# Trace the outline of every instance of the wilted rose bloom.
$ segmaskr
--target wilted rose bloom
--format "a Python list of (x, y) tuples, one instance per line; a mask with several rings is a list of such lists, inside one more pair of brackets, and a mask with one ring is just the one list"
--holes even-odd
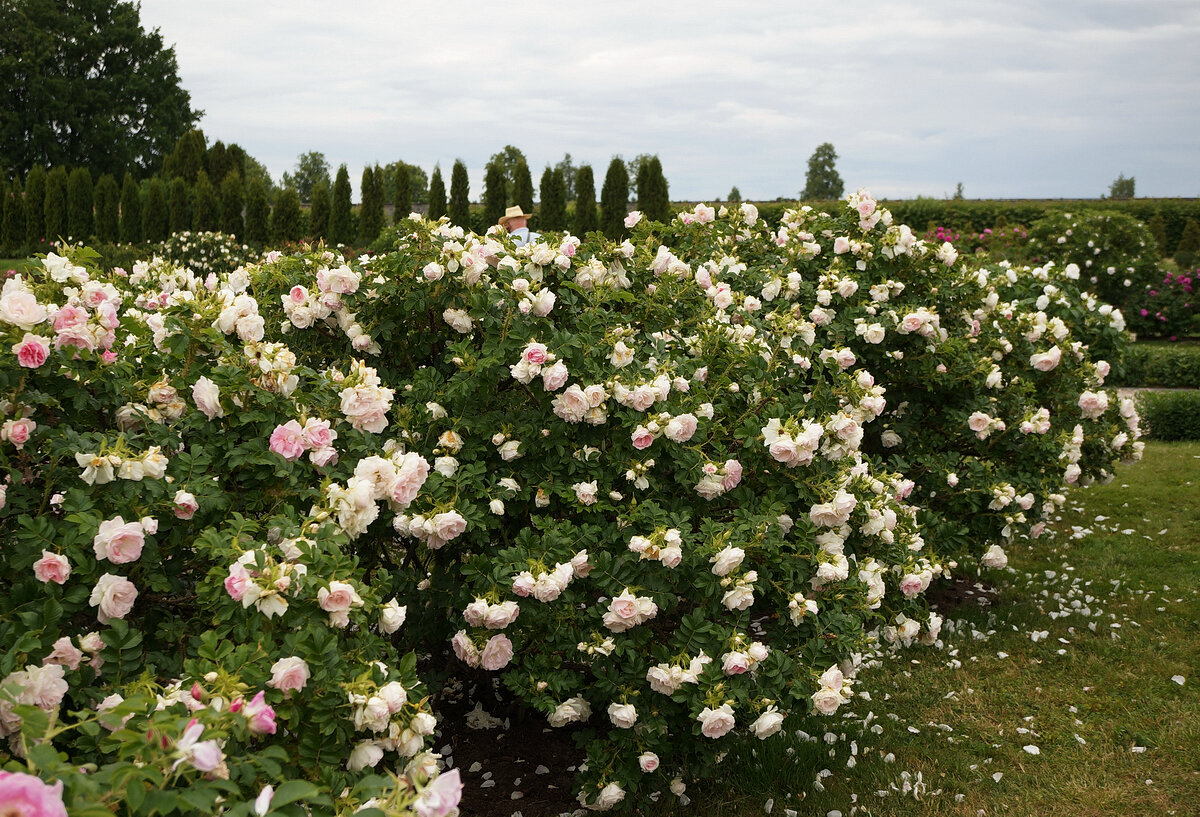
[(469, 666), (477, 668), (480, 664), (480, 656), (477, 648), (464, 630), (460, 630), (452, 637), (451, 641), (452, 647), (457, 657)]
[(780, 713), (773, 707), (768, 707), (750, 726), (751, 731), (758, 739), (763, 740), (777, 733), (781, 728), (784, 721), (784, 715)]
[(591, 716), (591, 706), (584, 698), (576, 696), (568, 699), (559, 704), (554, 711), (547, 717), (550, 725), (557, 728), (572, 722), (585, 721)]
[(46, 783), (36, 776), (20, 772), (0, 771), (0, 805), (4, 810), (5, 817), (67, 817), (68, 813), (63, 800), (63, 783), (60, 779), (52, 785)]
[(53, 582), (60, 585), (64, 584), (71, 572), (70, 564), (66, 556), (43, 550), (41, 558), (35, 562), (33, 566), (35, 577), (43, 583)]
[(632, 704), (624, 703), (625, 704), (611, 703), (608, 708), (608, 714), (611, 722), (619, 728), (628, 729), (633, 727), (636, 723), (638, 719), (638, 714), (636, 708)]
[(719, 738), (731, 731), (735, 724), (735, 720), (732, 708), (729, 704), (723, 704), (717, 708), (707, 707), (695, 718), (701, 723), (701, 732), (705, 737), (714, 738)]
[(272, 676), (267, 685), (286, 693), (295, 690), (302, 690), (306, 685), (310, 676), (308, 665), (303, 659), (296, 656), (289, 656), (278, 660), (271, 667)]
[(998, 545), (991, 545), (980, 559), (981, 563), (986, 567), (994, 569), (1002, 569), (1007, 566), (1008, 561), (1004, 550)]

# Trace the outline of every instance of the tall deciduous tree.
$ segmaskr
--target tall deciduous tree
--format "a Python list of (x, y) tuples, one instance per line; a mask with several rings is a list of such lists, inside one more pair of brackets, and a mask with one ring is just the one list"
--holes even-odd
[(629, 178), (625, 162), (618, 155), (610, 163), (601, 193), (600, 214), (600, 226), (606, 236), (613, 239), (621, 237), (625, 231), (624, 220), (628, 212), (629, 190)]
[(207, 171), (201, 170), (197, 175), (197, 180), (194, 191), (192, 226), (195, 231), (205, 232), (219, 230), (220, 220), (220, 205), (217, 192), (208, 175)]
[(115, 243), (119, 238), (119, 212), (120, 192), (114, 177), (110, 174), (104, 174), (97, 182), (94, 192), (96, 228), (96, 235), (101, 242), (108, 243)]
[(189, 185), (183, 176), (177, 176), (170, 180), (168, 197), (169, 229), (172, 234), (189, 230), (191, 225), (191, 215)]
[(47, 241), (54, 241), (66, 234), (67, 226), (67, 198), (68, 176), (66, 169), (62, 165), (52, 169), (47, 178), (46, 192), (43, 207), (46, 236)]
[(98, 173), (119, 173), (131, 169), (140, 176), (158, 167), (178, 138), (188, 131), (202, 114), (191, 107), (190, 95), (180, 85), (174, 48), (165, 47), (160, 31), (142, 29), (138, 3), (114, 0), (9, 0), (0, 3), (0, 102), (0, 154), (8, 172), (24, 172), (36, 165), (86, 165)]
[(262, 245), (266, 243), (269, 237), (269, 220), (270, 208), (267, 189), (261, 177), (255, 175), (246, 180), (245, 191), (246, 207), (244, 233), (245, 241), (258, 245)]
[(364, 167), (362, 174), (360, 188), (361, 203), (359, 215), (359, 244), (365, 246), (374, 241), (382, 231), (384, 224), (384, 198), (382, 186), (382, 169), (377, 165)]
[(442, 175), (439, 167), (435, 165), (430, 181), (428, 200), (428, 219), (437, 220), (446, 214), (446, 191)]
[(298, 157), (294, 173), (283, 173), (282, 183), (284, 187), (293, 186), (302, 202), (311, 202), (314, 188), (323, 182), (327, 188), (330, 184), (331, 166), (323, 153), (316, 151), (311, 151), (302, 154)]
[(31, 252), (42, 252), (42, 242), (45, 237), (44, 220), (44, 201), (46, 186), (46, 173), (41, 165), (35, 165), (26, 176), (25, 189), (26, 233), (26, 243)]
[(137, 243), (141, 242), (142, 224), (141, 191), (132, 174), (127, 172), (123, 179), (120, 202), (120, 222), (119, 235), (121, 243)]
[(484, 212), (484, 221), (489, 225), (496, 224), (503, 215), (507, 206), (507, 185), (503, 169), (499, 163), (492, 161), (487, 164), (485, 172), (483, 200)]
[(469, 186), (468, 174), (465, 164), (460, 160), (456, 160), (452, 169), (448, 212), (451, 222), (466, 229), (470, 229)]
[(344, 163), (338, 168), (333, 188), (327, 240), (336, 245), (349, 245), (354, 239), (351, 209), (351, 188), (347, 167)]
[(808, 161), (805, 189), (802, 193), (802, 198), (808, 200), (832, 200), (841, 198), (844, 188), (844, 183), (836, 168), (837, 153), (832, 143), (827, 142), (818, 146)]
[(320, 181), (312, 190), (307, 234), (314, 239), (328, 240), (329, 234), (329, 225), (331, 213), (331, 193), (329, 183)]
[(592, 167), (586, 163), (578, 168), (575, 185), (575, 210), (572, 231), (575, 235), (582, 238), (588, 233), (600, 229), (595, 196), (594, 175)]
[(169, 214), (166, 187), (157, 175), (150, 179), (146, 188), (146, 195), (142, 215), (142, 237), (144, 241), (153, 243), (165, 241), (169, 234)]
[(277, 195), (274, 209), (271, 214), (271, 238), (273, 242), (292, 242), (299, 241), (303, 235), (303, 223), (299, 197), (295, 189), (289, 186), (282, 189)]
[(67, 192), (68, 234), (76, 241), (86, 241), (93, 233), (93, 183), (91, 175), (87, 168), (79, 167), (70, 172)]
[(542, 175), (539, 186), (540, 192), (540, 207), (538, 215), (538, 229), (559, 231), (567, 229), (566, 192), (566, 187), (561, 170), (547, 166)]

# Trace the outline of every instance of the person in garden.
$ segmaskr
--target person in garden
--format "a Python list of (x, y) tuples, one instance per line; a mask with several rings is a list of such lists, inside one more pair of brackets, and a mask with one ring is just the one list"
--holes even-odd
[(542, 236), (538, 233), (531, 232), (528, 227), (528, 219), (531, 214), (524, 213), (520, 205), (507, 208), (504, 215), (498, 221), (499, 225), (508, 231), (510, 235), (514, 237), (517, 246), (522, 246), (537, 240)]

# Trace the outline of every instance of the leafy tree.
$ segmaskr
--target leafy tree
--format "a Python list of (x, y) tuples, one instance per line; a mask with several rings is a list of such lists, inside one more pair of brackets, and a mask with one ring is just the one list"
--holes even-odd
[(166, 187), (158, 176), (153, 176), (146, 187), (146, 196), (142, 211), (142, 237), (145, 242), (155, 243), (165, 241), (169, 234), (169, 214)]
[(124, 177), (121, 193), (120, 206), (119, 238), (122, 243), (132, 244), (140, 242), (142, 233), (141, 194), (139, 186), (134, 180), (132, 174), (127, 172)]
[(182, 178), (187, 184), (194, 184), (200, 171), (206, 169), (207, 149), (207, 140), (202, 130), (195, 128), (185, 133), (176, 143), (172, 151), (164, 158), (162, 175), (166, 179)]
[(540, 207), (538, 217), (538, 229), (559, 231), (567, 229), (566, 194), (566, 187), (562, 174), (559, 169), (546, 166), (540, 181)]
[(567, 151), (562, 159), (553, 168), (560, 172), (565, 183), (566, 187), (566, 193), (565, 200), (568, 202), (573, 201), (575, 197), (575, 182), (577, 175), (577, 170), (573, 163), (572, 155)]
[(1197, 256), (1200, 252), (1200, 226), (1195, 219), (1189, 218), (1186, 222), (1178, 245), (1174, 254), (1175, 261), (1181, 268), (1190, 267), (1196, 262)]
[(526, 158), (522, 151), (512, 145), (506, 145), (502, 150), (493, 155), (489, 160), (489, 165), (497, 165), (501, 170), (505, 180), (506, 195), (505, 200), (514, 204), (520, 203), (516, 198), (515, 188), (520, 166), (528, 167)]
[(359, 245), (366, 246), (378, 237), (384, 226), (384, 198), (382, 186), (382, 170), (377, 164), (375, 167), (365, 166), (362, 173), (360, 187), (361, 203), (359, 217)]
[(628, 178), (636, 190), (636, 179), (638, 178), (642, 168), (652, 158), (651, 154), (641, 153), (625, 163)]
[(194, 190), (192, 225), (194, 231), (214, 231), (219, 229), (220, 219), (220, 205), (216, 189), (210, 180), (207, 171), (201, 169), (197, 176), (197, 180)]
[(516, 166), (512, 190), (512, 197), (515, 205), (520, 205), (524, 213), (533, 213), (534, 207), (533, 203), (534, 193), (530, 170), (526, 162), (522, 161)]
[(446, 192), (440, 168), (436, 164), (430, 182), (428, 198), (428, 219), (437, 220), (446, 214)]
[(742, 196), (738, 187), (735, 184), (731, 189), (727, 197), (726, 201), (732, 203), (742, 203)]
[(808, 161), (808, 169), (806, 177), (806, 185), (801, 198), (808, 200), (831, 200), (840, 198), (844, 189), (844, 184), (835, 167), (837, 156), (834, 146), (827, 142), (818, 146)]
[(282, 185), (286, 187), (290, 186), (294, 188), (302, 202), (311, 202), (314, 188), (320, 183), (324, 183), (328, 187), (330, 183), (331, 166), (322, 152), (311, 151), (302, 154), (298, 157), (294, 173), (290, 174), (285, 172), (282, 178)]
[(269, 236), (269, 222), (270, 208), (267, 188), (260, 176), (255, 175), (247, 179), (245, 187), (246, 209), (244, 235), (246, 242), (261, 245), (266, 243)]
[(397, 223), (406, 218), (413, 208), (413, 183), (412, 175), (408, 170), (408, 166), (398, 162), (398, 167), (393, 171), (394, 176), (392, 202), (394, 206), (393, 215), (393, 221)]
[(76, 241), (89, 239), (93, 232), (93, 184), (90, 172), (85, 167), (77, 167), (69, 175), (67, 196), (68, 234)]
[(177, 176), (170, 180), (168, 198), (169, 222), (169, 229), (172, 234), (189, 230), (191, 225), (191, 218), (188, 183), (183, 176)]
[(953, 197), (954, 200), (960, 200), (964, 199), (964, 193), (963, 184), (961, 181), (957, 183), (955, 191)]
[(19, 178), (13, 181), (12, 189), (4, 191), (3, 219), (0, 223), (0, 244), (6, 253), (12, 256), (22, 255), (26, 242), (26, 229), (25, 204)]
[(341, 164), (338, 169), (332, 192), (332, 198), (327, 237), (328, 241), (336, 245), (348, 245), (354, 240), (353, 225), (351, 214), (351, 186), (349, 180), (347, 165)]
[(43, 208), (45, 223), (46, 239), (53, 242), (65, 234), (67, 229), (67, 198), (68, 176), (66, 169), (61, 166), (57, 166), (47, 176), (46, 193)]
[(277, 243), (294, 242), (299, 241), (303, 236), (303, 215), (301, 211), (299, 196), (293, 187), (285, 186), (277, 196), (274, 209), (271, 214), (271, 228), (270, 233), (272, 241)]
[(1122, 200), (1132, 199), (1135, 195), (1135, 177), (1125, 178), (1122, 172), (1118, 177), (1110, 186), (1109, 196), (1111, 199)]
[(312, 189), (309, 217), (308, 234), (314, 239), (328, 240), (329, 235), (329, 224), (331, 216), (331, 192), (328, 182), (320, 182)]
[(98, 181), (94, 189), (96, 229), (96, 235), (101, 242), (108, 243), (115, 243), (119, 237), (119, 214), (120, 192), (114, 177), (110, 174), (104, 174)]
[(46, 186), (46, 173), (41, 165), (35, 165), (26, 176), (25, 186), (26, 244), (34, 252), (40, 251), (42, 241), (45, 237), (44, 220), (44, 201)]
[(464, 163), (460, 160), (456, 160), (452, 169), (448, 213), (452, 223), (470, 230), (469, 185), (468, 174)]
[(590, 232), (599, 229), (599, 221), (595, 197), (594, 174), (590, 165), (584, 164), (578, 168), (575, 184), (576, 195), (574, 220), (572, 226), (572, 233), (581, 238)]
[(0, 3), (0, 82), (0, 155), (7, 171), (25, 172), (36, 165), (88, 166), (97, 173), (116, 173), (131, 170), (141, 175), (157, 167), (176, 142), (202, 115), (191, 107), (189, 94), (181, 87), (174, 49), (165, 47), (158, 29), (147, 32), (141, 27), (139, 4), (118, 0), (6, 0)]
[[(423, 169), (418, 166), (408, 164), (402, 161), (395, 161), (383, 166), (381, 182), (385, 204), (395, 204), (395, 192), (398, 181), (402, 176), (407, 176), (409, 188), (408, 207), (401, 216), (405, 217), (412, 212), (412, 203), (421, 203), (425, 201), (429, 182), (428, 176)], [(404, 169), (405, 173), (399, 173), (400, 168)]]
[(600, 210), (600, 227), (606, 236), (612, 239), (620, 238), (625, 231), (624, 220), (628, 213), (629, 191), (629, 178), (626, 165), (618, 155), (610, 163), (601, 193)]
[(483, 201), (484, 211), (484, 221), (489, 225), (496, 224), (503, 215), (507, 206), (507, 186), (502, 167), (496, 161), (490, 161), (487, 166), (485, 172)]
[(276, 190), (274, 182), (268, 168), (252, 156), (246, 155), (242, 164), (242, 177), (247, 186), (252, 179), (260, 180), (267, 194), (269, 203)]
[(221, 204), (221, 232), (240, 237), (244, 235), (243, 211), (244, 207), (244, 189), (242, 179), (237, 170), (233, 168), (228, 171), (221, 184), (220, 194)]

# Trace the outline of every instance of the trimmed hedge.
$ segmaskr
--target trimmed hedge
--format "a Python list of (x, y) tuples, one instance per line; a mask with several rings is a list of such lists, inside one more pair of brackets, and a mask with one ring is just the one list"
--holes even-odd
[(1119, 376), (1113, 378), (1112, 385), (1131, 387), (1187, 388), (1200, 388), (1200, 345), (1184, 344), (1169, 346), (1138, 343), (1132, 346), (1125, 354)]
[(1138, 409), (1142, 422), (1143, 433), (1146, 438), (1163, 441), (1200, 440), (1200, 391), (1190, 390), (1160, 392), (1144, 392), (1138, 396)]

